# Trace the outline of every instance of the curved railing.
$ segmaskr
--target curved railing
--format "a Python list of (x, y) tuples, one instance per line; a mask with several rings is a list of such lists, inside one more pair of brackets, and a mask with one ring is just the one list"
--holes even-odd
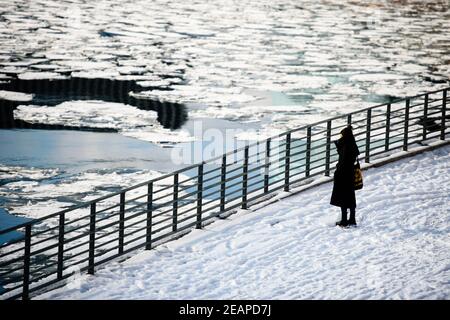
[(352, 124), (362, 160), (369, 162), (374, 158), (396, 149), (406, 150), (412, 144), (435, 139), (445, 140), (448, 132), (447, 121), (448, 88), (374, 106), (291, 130), (268, 139), (250, 144), (215, 158), (181, 169), (44, 217), (0, 231), (0, 236), (14, 232), (14, 238), (0, 246), (0, 297), (4, 299), (28, 298), (79, 272), (94, 274), (97, 266), (141, 248), (149, 249), (161, 243), (177, 237), (194, 228), (201, 228), (212, 220), (238, 208), (246, 209), (249, 205), (282, 189), (288, 192), (291, 187), (308, 181), (316, 176), (329, 176), (337, 159), (337, 155), (332, 143), (346, 125)]

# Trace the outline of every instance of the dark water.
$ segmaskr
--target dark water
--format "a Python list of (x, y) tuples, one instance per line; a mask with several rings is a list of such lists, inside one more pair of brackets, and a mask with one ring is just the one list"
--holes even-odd
[[(67, 129), (89, 131), (105, 131), (114, 132), (115, 130), (111, 128), (79, 127), (56, 125), (51, 125), (43, 123), (32, 124), (18, 119), (14, 119), (13, 110), (20, 105), (39, 105), (54, 106), (66, 101), (81, 100), (99, 100), (107, 102), (116, 102), (134, 106), (142, 110), (157, 112), (157, 120), (164, 128), (171, 129), (179, 129), (186, 121), (188, 117), (186, 107), (182, 104), (166, 102), (162, 103), (158, 101), (149, 99), (138, 99), (129, 95), (129, 92), (138, 92), (144, 90), (144, 88), (136, 84), (136, 81), (124, 80), (96, 79), (89, 79), (73, 77), (68, 79), (54, 79), (30, 80), (12, 79), (4, 83), (0, 83), (0, 90), (5, 90), (30, 94), (34, 94), (33, 100), (28, 102), (12, 101), (0, 99), (0, 128), (23, 128), (46, 129)], [(146, 87), (145, 90), (158, 89), (160, 90), (165, 88)]]
[(0, 157), (0, 163), (13, 166), (24, 166), (44, 168), (58, 168), (71, 173), (77, 173), (87, 170), (108, 168), (109, 169), (127, 167), (139, 169), (148, 169), (165, 171), (171, 169), (170, 158), (170, 150), (155, 145), (144, 141), (112, 133), (104, 133), (78, 132), (63, 130), (58, 131), (46, 130), (29, 130), (19, 129), (7, 130), (0, 130), (0, 143), (2, 150)]

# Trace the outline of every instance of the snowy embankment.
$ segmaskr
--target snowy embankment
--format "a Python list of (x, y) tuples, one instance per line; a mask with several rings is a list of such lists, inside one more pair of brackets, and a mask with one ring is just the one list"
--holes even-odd
[(329, 205), (332, 183), (327, 183), (254, 211), (243, 211), (208, 226), (202, 230), (196, 230), (180, 239), (139, 254), (123, 263), (112, 263), (99, 270), (96, 275), (75, 277), (67, 286), (40, 296), (41, 299), (428, 299), (450, 299), (450, 145), (441, 148), (377, 168), (365, 171), (364, 189), (357, 192), (357, 228), (343, 229), (334, 226), (339, 210)]

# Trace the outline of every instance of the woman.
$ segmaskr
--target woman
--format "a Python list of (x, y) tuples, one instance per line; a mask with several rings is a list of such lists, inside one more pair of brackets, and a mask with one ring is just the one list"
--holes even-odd
[[(356, 226), (355, 213), (356, 203), (354, 185), (354, 164), (359, 154), (359, 151), (355, 141), (351, 126), (348, 126), (341, 131), (341, 136), (335, 143), (339, 157), (334, 176), (334, 184), (330, 204), (341, 208), (342, 217), (340, 221), (335, 224), (342, 227), (351, 226)], [(347, 221), (347, 209), (350, 209), (350, 217)]]

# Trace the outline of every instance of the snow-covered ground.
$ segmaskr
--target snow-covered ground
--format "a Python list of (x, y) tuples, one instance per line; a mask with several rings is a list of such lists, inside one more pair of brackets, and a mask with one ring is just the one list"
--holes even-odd
[(334, 226), (339, 210), (329, 205), (332, 184), (328, 183), (253, 211), (242, 211), (224, 220), (219, 220), (202, 230), (195, 230), (185, 237), (139, 254), (122, 263), (112, 263), (99, 270), (94, 276), (77, 276), (67, 286), (39, 296), (40, 299), (450, 299), (450, 145), (441, 148), (377, 168), (368, 169), (364, 174), (364, 189), (357, 192), (357, 228), (344, 229)]

